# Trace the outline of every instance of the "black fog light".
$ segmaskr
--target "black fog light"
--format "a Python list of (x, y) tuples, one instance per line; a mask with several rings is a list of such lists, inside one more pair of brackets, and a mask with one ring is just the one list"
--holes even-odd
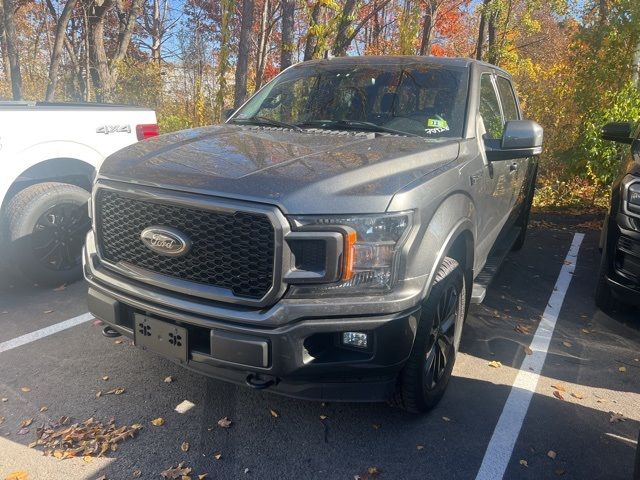
[(342, 344), (353, 347), (363, 348), (363, 349), (368, 347), (368, 334), (363, 332), (342, 332)]

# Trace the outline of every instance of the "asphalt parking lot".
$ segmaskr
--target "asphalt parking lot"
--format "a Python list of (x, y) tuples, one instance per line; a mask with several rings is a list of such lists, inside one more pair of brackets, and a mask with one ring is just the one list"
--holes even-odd
[[(640, 312), (636, 310), (607, 315), (595, 308), (592, 298), (598, 261), (598, 221), (592, 217), (535, 216), (525, 249), (509, 256), (482, 305), (471, 306), (452, 382), (441, 404), (428, 416), (414, 416), (381, 404), (324, 404), (290, 399), (206, 379), (132, 346), (129, 340), (103, 338), (100, 326), (86, 316), (85, 285), (81, 282), (57, 290), (6, 284), (0, 292), (0, 479), (15, 471), (26, 471), (29, 479), (98, 479), (161, 478), (159, 473), (182, 462), (194, 479), (200, 474), (222, 479), (357, 479), (454, 479), (497, 478), (495, 473), (504, 470), (504, 478), (630, 479), (640, 423)], [(60, 459), (43, 455), (43, 446), (32, 446), (39, 426), (56, 421), (69, 416), (69, 425), (92, 418), (115, 426), (139, 424), (143, 428), (102, 457)], [(75, 317), (77, 325), (39, 339), (24, 336)], [(574, 260), (566, 255), (581, 237), (575, 233), (585, 233)], [(183, 414), (173, 409), (186, 399), (195, 405)], [(225, 417), (232, 422), (227, 429), (217, 424)], [(160, 427), (150, 423), (159, 417), (165, 421)], [(124, 388), (120, 394), (106, 392)]]

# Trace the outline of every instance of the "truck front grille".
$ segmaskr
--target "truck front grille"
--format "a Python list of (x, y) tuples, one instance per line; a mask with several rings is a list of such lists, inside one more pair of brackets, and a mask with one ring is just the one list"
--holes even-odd
[[(178, 279), (230, 290), (234, 296), (259, 299), (265, 296), (273, 285), (275, 231), (270, 219), (266, 214), (251, 212), (232, 212), (211, 210), (139, 199), (110, 190), (99, 189), (95, 199), (96, 231), (99, 250), (103, 259), (114, 264), (122, 262), (160, 274)], [(191, 249), (186, 255), (179, 257), (169, 257), (156, 253), (145, 246), (140, 237), (142, 231), (149, 226), (163, 226), (177, 229), (191, 239)]]

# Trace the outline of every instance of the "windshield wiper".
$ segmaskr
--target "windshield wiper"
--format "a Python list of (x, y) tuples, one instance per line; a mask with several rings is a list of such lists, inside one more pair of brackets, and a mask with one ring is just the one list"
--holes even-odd
[(372, 122), (357, 120), (333, 120), (325, 121), (320, 120), (314, 121), (305, 122), (305, 125), (313, 125), (322, 128), (332, 128), (339, 127), (351, 129), (358, 129), (363, 130), (389, 133), (399, 135), (425, 138), (420, 135), (408, 132), (398, 130), (376, 124)]
[(235, 118), (230, 121), (233, 123), (250, 123), (256, 125), (266, 125), (292, 129), (298, 131), (304, 130), (297, 125), (277, 120), (267, 117), (258, 115), (254, 115), (254, 116), (246, 118)]

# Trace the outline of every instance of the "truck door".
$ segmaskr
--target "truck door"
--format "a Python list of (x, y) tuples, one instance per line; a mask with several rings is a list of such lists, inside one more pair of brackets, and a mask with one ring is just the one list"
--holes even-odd
[[(479, 143), (479, 147), (484, 163), (483, 190), (478, 207), (483, 223), (483, 227), (481, 233), (481, 242), (489, 247), (493, 245), (498, 235), (507, 221), (511, 208), (512, 193), (511, 188), (511, 179), (509, 169), (510, 162), (501, 161), (489, 162), (486, 156), (484, 139), (502, 139), (504, 121), (498, 95), (494, 83), (493, 74), (487, 72), (481, 75), (480, 86), (479, 111), (477, 119), (476, 134)], [(489, 252), (479, 252), (483, 254)]]
[[(510, 222), (516, 220), (525, 201), (527, 194), (526, 188), (527, 184), (525, 181), (528, 175), (529, 160), (527, 157), (506, 161), (510, 184), (511, 195), (509, 211), (510, 211)], [(502, 76), (495, 76), (496, 84), (500, 97), (505, 125), (509, 120), (518, 120), (521, 118), (515, 94), (510, 80)]]

